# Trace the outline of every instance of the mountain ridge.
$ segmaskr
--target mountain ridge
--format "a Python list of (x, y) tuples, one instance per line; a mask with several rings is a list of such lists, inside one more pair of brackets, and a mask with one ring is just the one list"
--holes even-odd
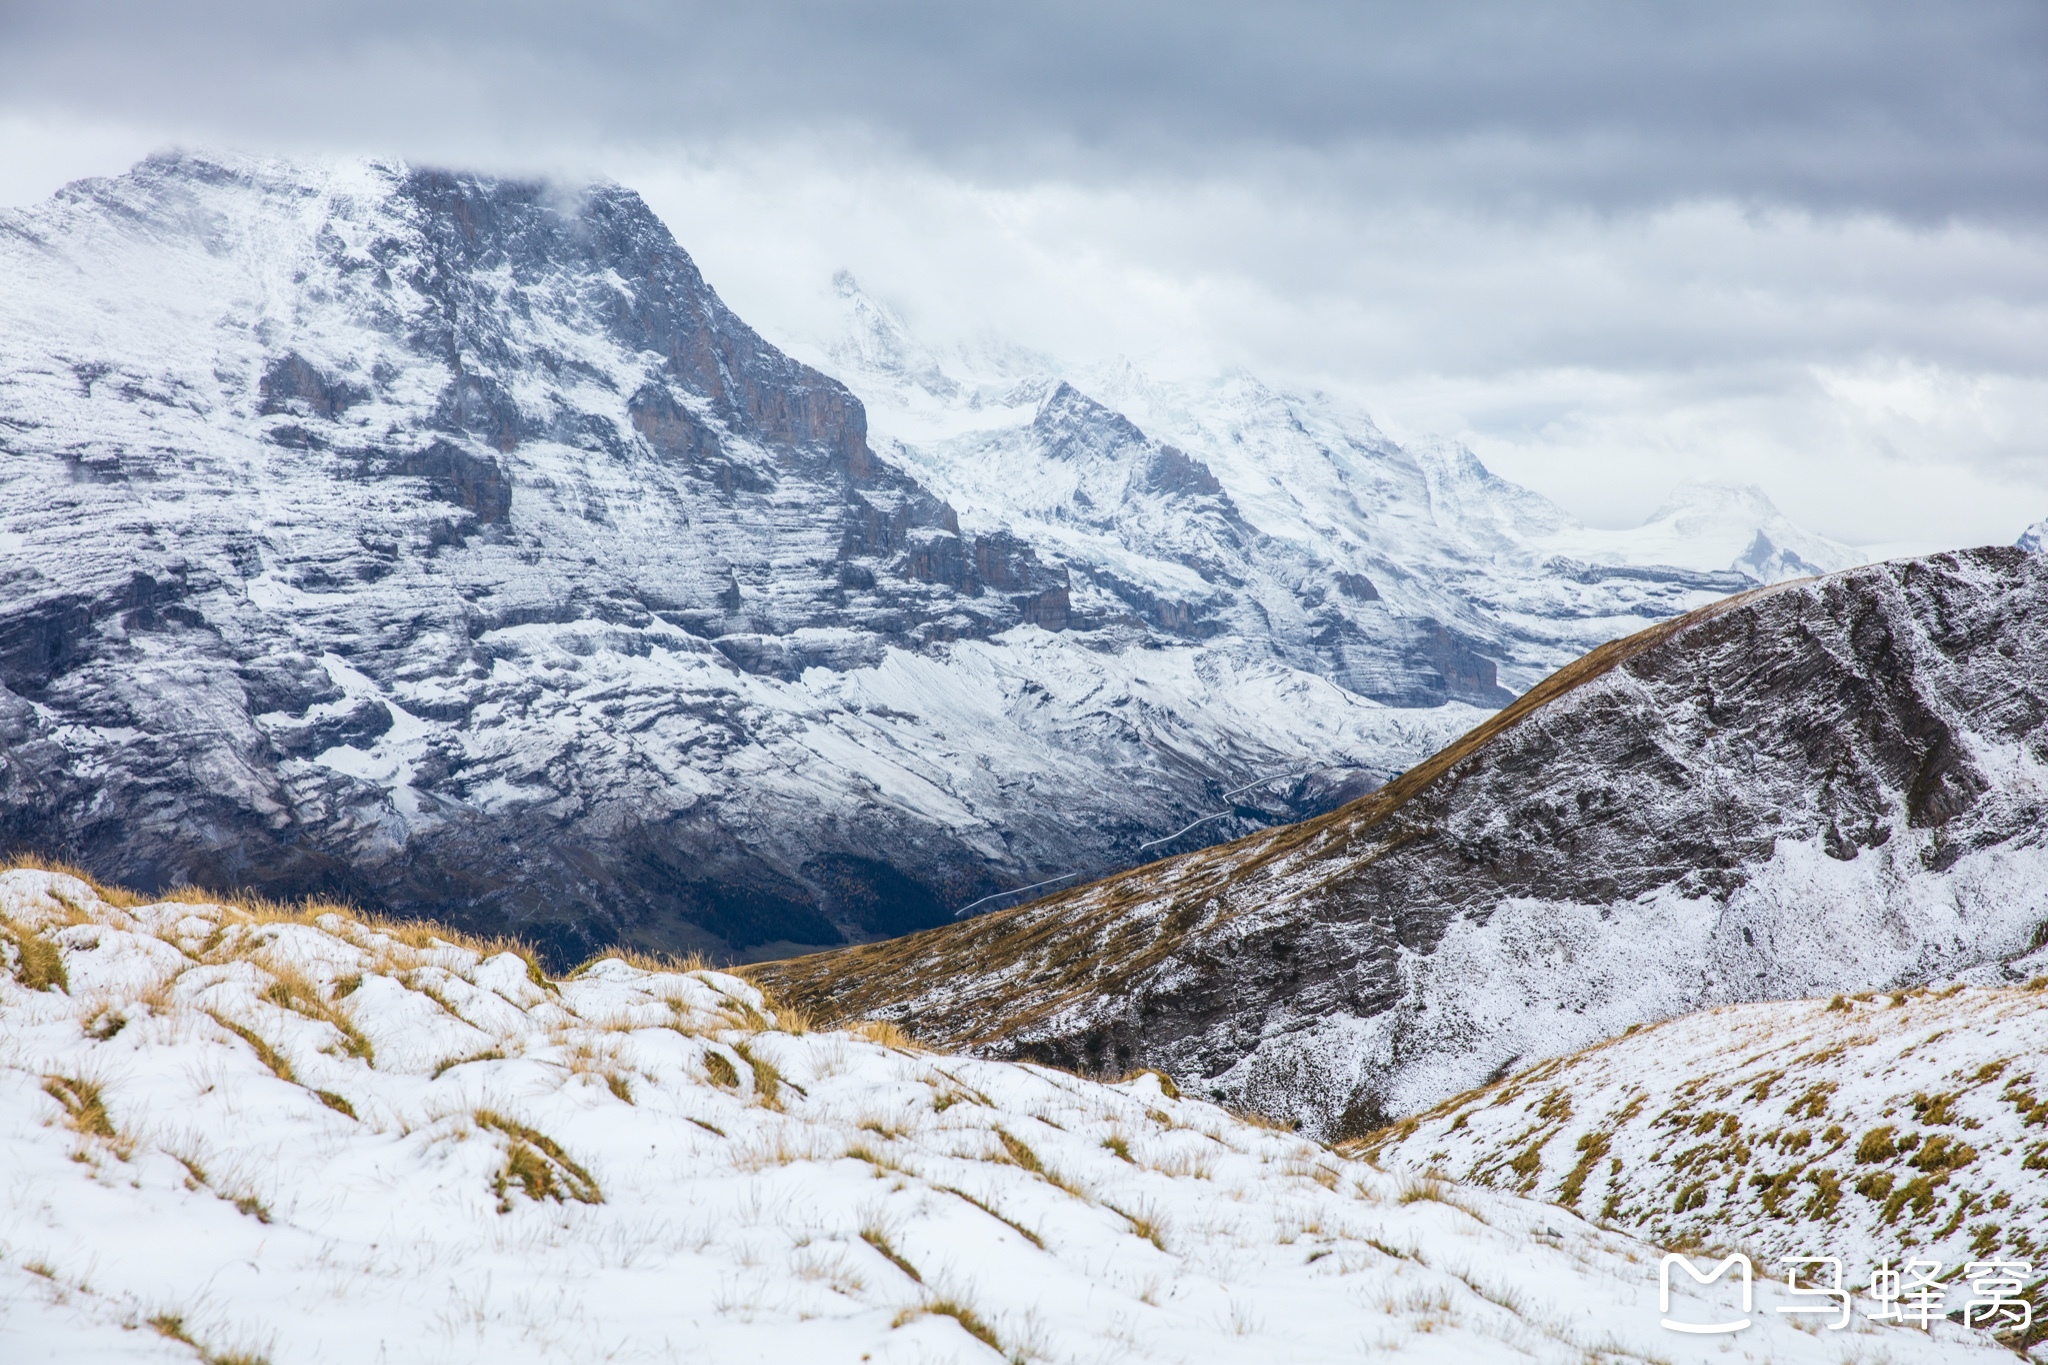
[(1199, 1090), (1331, 1133), (1358, 1132), (1486, 1080), (1490, 1072), (1717, 1001), (1906, 984), (1974, 971), (1998, 975), (2032, 948), (2048, 912), (2038, 893), (2048, 714), (2037, 624), (2048, 612), (2048, 564), (2014, 550), (1994, 548), (1876, 566), (1757, 590), (1603, 650), (1378, 793), (1312, 821), (1166, 861), (978, 922), (903, 941), (754, 968), (768, 987), (828, 1015), (889, 1018), (934, 1039), (1088, 1069), (1159, 1065)]

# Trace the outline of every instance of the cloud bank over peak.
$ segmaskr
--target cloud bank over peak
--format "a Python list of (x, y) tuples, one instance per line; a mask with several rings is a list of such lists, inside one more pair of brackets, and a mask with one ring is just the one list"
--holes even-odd
[(1045, 4), (1001, 7), (900, 0), (831, 4), (368, 2), (290, 7), (212, 0), (172, 7), (98, 0), (0, 7), (0, 202), (19, 204), (170, 143), (303, 155), (368, 151), (495, 171), (612, 176), (642, 190), (739, 310), (779, 339), (815, 334), (836, 270), (847, 266), (936, 343), (990, 331), (1078, 362), (1129, 352), (1162, 373), (1244, 366), (1276, 380), (1348, 392), (1400, 436), (1441, 433), (1600, 525), (1635, 525), (1682, 478), (1758, 483), (1796, 520), (1842, 541), (1910, 551), (2012, 538), (2048, 500), (2048, 82), (2048, 11), (2020, 0), (1970, 5), (1799, 3), (1740, 11), (1704, 4)]

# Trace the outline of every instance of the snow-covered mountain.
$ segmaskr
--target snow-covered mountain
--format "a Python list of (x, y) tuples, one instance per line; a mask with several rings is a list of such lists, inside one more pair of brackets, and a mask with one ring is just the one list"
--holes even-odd
[[(1766, 1258), (1818, 1253), (1843, 1258), (1846, 1282), (1863, 1287), (1880, 1261), (1933, 1260), (1950, 1273), (1973, 1262), (2016, 1261), (2031, 1299), (2043, 1292), (2048, 1226), (2048, 1109), (2036, 1092), (2048, 1083), (2048, 976), (2024, 986), (1911, 991), (1729, 1006), (1643, 1029), (1448, 1102), (1384, 1131), (1355, 1149), (1396, 1169), (1429, 1170), (1554, 1202), (1662, 1245), (1737, 1246)], [(1950, 1307), (1964, 1308), (1968, 1276), (1948, 1280)], [(2048, 1341), (2048, 1320), (2039, 1320), (2016, 1346)]]
[(2045, 518), (2024, 531), (2016, 543), (2020, 549), (2036, 553), (2048, 552), (2048, 518)]
[(2024, 979), (2048, 929), (2048, 558), (1999, 547), (1895, 562), (1759, 589), (1596, 651), (1376, 794), (1326, 816), (1164, 862), (970, 923), (755, 970), (772, 991), (834, 1017), (891, 1018), (935, 1041), (1088, 1069), (1159, 1065), (1200, 1091), (1329, 1133), (1359, 1133), (1530, 1063), (1711, 1003), (1915, 985), (1945, 978)]
[(1478, 1362), (1986, 1362), (2011, 1356), (1947, 1322), (1925, 1332), (1855, 1320), (1837, 1333), (1774, 1311), (1793, 1302), (1760, 1266), (1751, 1325), (1733, 1336), (1691, 1336), (1660, 1324), (1726, 1319), (1731, 1286), (1678, 1283), (1668, 1313), (1659, 1308), (1659, 1249), (1516, 1195), (1400, 1175), (1171, 1092), (1150, 1073), (1111, 1086), (1043, 1068), (919, 1052), (882, 1031), (809, 1033), (740, 980), (716, 972), (647, 971), (614, 957), (558, 982), (515, 953), (311, 906), (297, 913), (115, 895), (63, 874), (0, 872), (0, 1221), (0, 1358), (13, 1365), (119, 1362), (741, 1362), (1341, 1362), (1383, 1352), (1444, 1365)]
[[(774, 348), (728, 310), (644, 203), (615, 185), (570, 190), (370, 163), (319, 166), (167, 155), (0, 220), (0, 837), (142, 885), (249, 885), (279, 896), (315, 892), (527, 935), (566, 961), (613, 941), (753, 958), (933, 925), (1003, 889), (1087, 876), (1329, 808), (1414, 764), (1580, 649), (1754, 581), (1728, 569), (1647, 568), (1454, 449), (1402, 451), (1358, 413), (1235, 379), (1197, 390), (1152, 385), (1128, 369), (1073, 383), (996, 347), (956, 378), (849, 285), (860, 343), (840, 353), (892, 435), (872, 444), (855, 394)], [(1757, 526), (1807, 559), (1824, 553), (1754, 508), (1714, 519), (1672, 514), (1658, 556), (1706, 525)], [(1768, 577), (1791, 561), (1759, 547), (1749, 567)]]
[[(1196, 629), (1179, 597), (1071, 601), (1068, 569), (1018, 537), (962, 529), (943, 500), (869, 450), (860, 403), (835, 382), (783, 356), (728, 311), (639, 198), (614, 186), (574, 192), (375, 163), (315, 167), (167, 155), (0, 222), (0, 835), (151, 887), (184, 882), (330, 894), (527, 934), (569, 960), (606, 941), (756, 955), (913, 929), (1003, 887), (1129, 865), (1146, 844), (1222, 807), (1197, 840), (1311, 812), (1400, 770), (1484, 714), (1465, 705), (1394, 710), (1277, 654), (1261, 636)], [(1147, 507), (1164, 522), (1205, 495), (1161, 487)]]
[(1748, 586), (1844, 569), (1862, 561), (1855, 551), (1797, 528), (1755, 487), (1685, 485), (1639, 529), (1588, 529), (1536, 493), (1493, 475), (1465, 448), (1443, 442), (1393, 443), (1362, 410), (1325, 394), (1279, 391), (1242, 372), (1203, 382), (1157, 381), (1126, 360), (1081, 368), (991, 340), (941, 353), (843, 272), (833, 284), (844, 322), (838, 336), (791, 347), (843, 381), (864, 401), (876, 447), (958, 508), (964, 523), (1024, 537), (1069, 568), (1077, 601), (1116, 611), (1139, 589), (1212, 630), (1270, 636), (1279, 655), (1383, 700), (1424, 705), (1444, 695), (1495, 704), (1597, 645)]

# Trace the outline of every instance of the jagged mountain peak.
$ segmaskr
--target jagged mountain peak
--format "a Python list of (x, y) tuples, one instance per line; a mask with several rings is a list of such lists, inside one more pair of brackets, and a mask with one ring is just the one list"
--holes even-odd
[(945, 372), (938, 356), (915, 337), (896, 312), (863, 291), (850, 271), (842, 269), (833, 276), (833, 289), (846, 308), (846, 329), (830, 350), (834, 360), (852, 369), (891, 374), (939, 399), (949, 399), (959, 394), (960, 385)]
[[(814, 347), (865, 400), (882, 440), (972, 523), (1007, 528), (1035, 537), (1074, 569), (1088, 562), (1154, 593), (1179, 591), (1180, 566), (1215, 557), (1106, 514), (1099, 487), (1069, 488), (1072, 479), (1032, 473), (1030, 447), (1059, 415), (1062, 448), (1135, 451), (1139, 437), (1204, 466), (1294, 603), (1269, 590), (1259, 605), (1283, 642), (1300, 621), (1296, 643), (1279, 645), (1285, 658), (1322, 657), (1318, 667), (1375, 696), (1407, 702), (1445, 694), (1391, 679), (1424, 667), (1447, 679), (1467, 666), (1424, 662), (1423, 637), (1441, 638), (1514, 691), (1595, 645), (1744, 585), (1844, 567), (1859, 557), (1790, 524), (1762, 495), (1683, 491), (1645, 527), (1623, 532), (1591, 530), (1540, 495), (1493, 473), (1465, 446), (1437, 439), (1392, 442), (1358, 404), (1322, 392), (1290, 392), (1240, 368), (1202, 379), (1162, 379), (1129, 355), (1078, 367), (1040, 356), (1027, 377), (951, 357), (942, 363), (953, 389), (905, 379), (897, 362), (867, 364), (858, 344)], [(1369, 583), (1374, 610), (1361, 617), (1346, 607), (1345, 583)], [(860, 335), (872, 304), (850, 298), (845, 330)], [(1329, 635), (1333, 605), (1344, 646), (1308, 644)], [(1240, 566), (1228, 574), (1247, 583), (1260, 575)], [(1375, 635), (1380, 659), (1364, 662)], [(1492, 695), (1451, 685), (1453, 695)]]

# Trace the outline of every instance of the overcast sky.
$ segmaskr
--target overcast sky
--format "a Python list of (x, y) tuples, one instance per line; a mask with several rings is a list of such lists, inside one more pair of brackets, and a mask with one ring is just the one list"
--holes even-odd
[(1631, 525), (1689, 477), (1757, 482), (1800, 522), (1848, 542), (1900, 551), (2010, 539), (2048, 508), (2048, 6), (2033, 0), (1932, 3), (1329, 4), (625, 3), (0, 2), (0, 202), (21, 204), (170, 144), (296, 155), (373, 152), (482, 169), (615, 178), (641, 189), (743, 316), (784, 339), (824, 326), (827, 280), (842, 265), (939, 343), (988, 328), (1080, 362), (1120, 351), (1168, 374), (1232, 367), (1357, 396), (1396, 434), (1444, 433), (1598, 525)]

